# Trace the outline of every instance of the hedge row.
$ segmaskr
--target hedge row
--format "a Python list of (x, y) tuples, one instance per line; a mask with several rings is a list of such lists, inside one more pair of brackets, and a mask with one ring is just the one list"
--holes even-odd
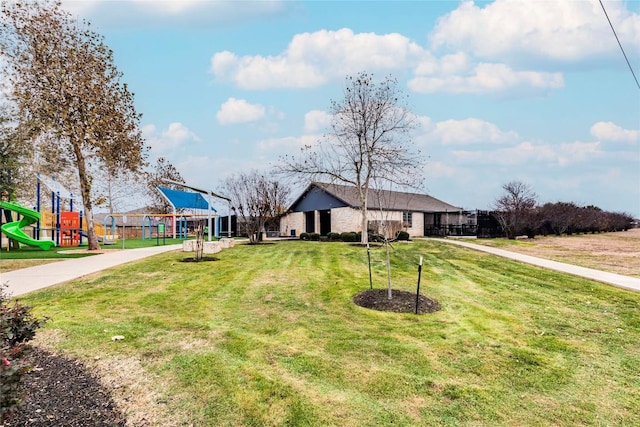
[[(357, 242), (361, 241), (361, 232), (347, 232), (339, 233), (331, 232), (326, 235), (328, 241)], [(321, 237), (319, 233), (308, 233), (301, 233), (300, 238), (302, 240), (315, 241), (319, 241)], [(382, 242), (385, 240), (383, 235), (373, 233), (369, 233), (369, 241), (374, 242)], [(409, 240), (409, 234), (405, 231), (400, 231), (395, 240)]]

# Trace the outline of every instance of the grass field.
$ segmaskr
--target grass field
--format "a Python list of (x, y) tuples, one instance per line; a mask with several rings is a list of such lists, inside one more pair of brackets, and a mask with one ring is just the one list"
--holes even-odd
[[(96, 369), (134, 425), (317, 426), (442, 425), (511, 426), (640, 425), (640, 295), (575, 277), (563, 275), (435, 241), (396, 245), (392, 255), (394, 289), (415, 290), (419, 255), (425, 258), (421, 290), (442, 304), (442, 311), (426, 315), (383, 313), (360, 308), (351, 302), (353, 295), (369, 286), (365, 249), (341, 243), (285, 242), (255, 246), (240, 245), (217, 254), (217, 262), (182, 263), (183, 253), (169, 253), (113, 269), (68, 284), (36, 292), (20, 299), (52, 319), (39, 334), (39, 344), (73, 356)], [(386, 286), (382, 249), (373, 249), (374, 287)], [(113, 335), (124, 335), (124, 341), (110, 341)]]

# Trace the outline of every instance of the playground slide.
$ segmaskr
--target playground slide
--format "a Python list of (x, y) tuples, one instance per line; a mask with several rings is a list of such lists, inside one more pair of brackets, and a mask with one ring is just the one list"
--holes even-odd
[(21, 220), (7, 223), (2, 225), (0, 229), (8, 238), (15, 240), (26, 245), (39, 247), (43, 250), (50, 250), (55, 244), (55, 242), (50, 240), (35, 240), (22, 231), (22, 228), (34, 223), (40, 219), (40, 214), (33, 210), (24, 207), (16, 203), (0, 202), (0, 208), (13, 211), (23, 216)]

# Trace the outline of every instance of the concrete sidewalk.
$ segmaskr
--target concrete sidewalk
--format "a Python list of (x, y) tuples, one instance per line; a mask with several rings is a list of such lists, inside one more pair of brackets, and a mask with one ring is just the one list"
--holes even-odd
[(32, 291), (62, 283), (115, 266), (173, 250), (182, 249), (182, 244), (173, 244), (175, 245), (157, 246), (144, 248), (123, 250), (109, 250), (102, 254), (65, 260), (53, 263), (46, 264), (13, 271), (0, 273), (0, 283), (9, 285), (7, 291), (13, 297), (22, 295)]
[(631, 277), (573, 265), (540, 258), (491, 247), (450, 238), (445, 239), (433, 239), (443, 242), (457, 245), (507, 258), (529, 264), (553, 270), (597, 281), (636, 292), (640, 292), (640, 278)]

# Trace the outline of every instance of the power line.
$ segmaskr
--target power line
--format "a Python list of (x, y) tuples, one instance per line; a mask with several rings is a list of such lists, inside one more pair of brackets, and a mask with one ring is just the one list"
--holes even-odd
[(602, 0), (599, 0), (599, 2), (609, 23), (612, 30), (620, 48), (629, 68), (638, 87), (640, 90), (640, 85), (628, 58), (620, 41), (612, 23), (608, 15)]

